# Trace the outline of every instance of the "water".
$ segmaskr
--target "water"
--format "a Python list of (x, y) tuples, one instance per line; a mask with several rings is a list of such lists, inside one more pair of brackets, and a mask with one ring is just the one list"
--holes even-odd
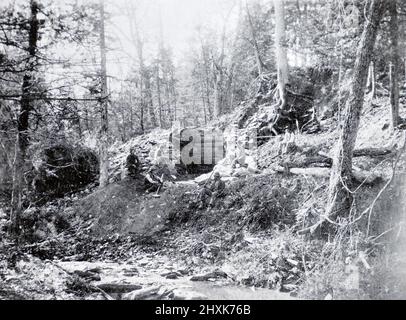
[[(161, 275), (175, 270), (173, 265), (154, 261), (147, 262), (143, 261), (132, 263), (102, 262), (59, 262), (58, 264), (66, 270), (72, 272), (76, 270), (85, 271), (93, 269), (98, 269), (101, 280), (92, 283), (96, 285), (111, 283), (120, 284), (136, 284), (141, 285), (143, 290), (156, 287), (160, 288), (159, 292), (170, 291), (175, 292), (175, 298), (196, 299), (204, 298), (218, 300), (289, 300), (294, 299), (288, 294), (273, 290), (261, 288), (253, 288), (236, 285), (229, 279), (220, 279), (212, 281), (190, 281), (190, 275), (186, 276), (182, 276), (176, 279), (168, 279)], [(114, 298), (118, 299), (122, 298), (120, 294), (110, 293)]]

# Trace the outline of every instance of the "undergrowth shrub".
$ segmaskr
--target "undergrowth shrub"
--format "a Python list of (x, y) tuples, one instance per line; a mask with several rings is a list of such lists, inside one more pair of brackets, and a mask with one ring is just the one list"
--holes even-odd
[(32, 184), (37, 195), (48, 197), (60, 197), (65, 195), (66, 193), (76, 191), (90, 183), (95, 181), (99, 172), (97, 155), (89, 149), (65, 144), (59, 144), (44, 149), (40, 153), (36, 162)]
[(296, 286), (300, 284), (301, 278), (305, 268), (303, 261), (303, 253), (309, 251), (308, 245), (295, 235), (292, 229), (287, 229), (281, 230), (275, 227), (266, 237), (257, 238), (242, 249), (229, 255), (228, 265), (232, 266), (232, 272), (237, 275), (237, 279), (241, 284), (274, 289), (284, 289), (288, 285)]

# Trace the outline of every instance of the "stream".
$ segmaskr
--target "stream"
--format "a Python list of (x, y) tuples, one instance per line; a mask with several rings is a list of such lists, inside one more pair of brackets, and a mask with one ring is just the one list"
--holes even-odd
[[(191, 273), (181, 266), (175, 261), (171, 261), (168, 257), (147, 257), (127, 261), (123, 263), (115, 262), (82, 262), (76, 261), (58, 262), (58, 266), (71, 273), (88, 273), (97, 275), (91, 284), (104, 290), (114, 299), (133, 300), (151, 299), (170, 300), (197, 300), (203, 299), (226, 300), (288, 300), (293, 299), (289, 294), (270, 289), (247, 287), (240, 285), (236, 285), (234, 281), (227, 276), (214, 277), (205, 281), (191, 281), (195, 278), (208, 273)], [(113, 292), (115, 284), (120, 288), (119, 292)], [(122, 288), (131, 288), (126, 290)]]

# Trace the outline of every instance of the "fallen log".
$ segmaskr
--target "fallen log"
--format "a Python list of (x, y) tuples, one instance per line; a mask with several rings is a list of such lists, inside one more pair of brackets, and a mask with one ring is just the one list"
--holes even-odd
[(365, 156), (372, 157), (383, 156), (388, 155), (393, 153), (394, 148), (364, 148), (360, 149), (354, 150), (353, 155), (353, 157), (360, 157)]
[[(370, 157), (375, 157), (389, 155), (394, 153), (395, 148), (392, 148), (386, 147), (384, 148), (363, 148), (357, 149), (353, 151), (353, 157), (361, 157), (365, 156)], [(333, 159), (330, 155), (320, 151), (320, 152), (317, 153), (322, 157), (329, 159)]]
[(293, 174), (300, 175), (309, 175), (321, 177), (329, 177), (330, 175), (330, 169), (328, 168), (321, 168), (315, 167), (312, 167), (308, 168), (293, 168), (289, 169), (289, 172)]
[[(327, 178), (330, 176), (331, 169), (329, 168), (312, 167), (306, 168), (289, 168), (287, 172), (285, 168), (279, 166), (275, 168), (275, 172), (283, 173), (288, 173), (292, 174), (301, 175), (308, 175)], [(353, 173), (353, 177), (356, 182), (367, 184), (372, 184), (381, 181), (385, 180), (385, 177), (383, 173), (365, 171), (354, 167)]]
[[(403, 142), (404, 140), (402, 147), (397, 150), (396, 154), (396, 158), (392, 167), (392, 172), (390, 178), (388, 179), (383, 187), (379, 192), (375, 198), (370, 206), (359, 215), (356, 219), (350, 223), (353, 224), (360, 220), (364, 215), (364, 214), (369, 213), (368, 217), (367, 234), (368, 236), (370, 226), (371, 218), (372, 211), (376, 203), (388, 186), (392, 183), (395, 176), (396, 171), (399, 159), (405, 150), (406, 146), (406, 133), (404, 133)], [(323, 223), (327, 221), (335, 225), (335, 222), (331, 220), (328, 215), (323, 215), (319, 221), (315, 224), (311, 226), (304, 229), (298, 231), (298, 234), (304, 234), (309, 233), (313, 234), (317, 228), (319, 228)]]
[(321, 156), (317, 157), (310, 157), (306, 158), (301, 161), (293, 162), (287, 162), (283, 163), (290, 168), (305, 168), (311, 166), (309, 165), (314, 165), (318, 164), (322, 167), (325, 167), (330, 168), (332, 165), (332, 159)]
[[(327, 154), (319, 152), (319, 156), (308, 157), (300, 161), (292, 162), (284, 162), (283, 165), (289, 168), (307, 168), (312, 165), (318, 165), (322, 168), (331, 168), (333, 163), (333, 159)], [(391, 155), (393, 153), (392, 149), (386, 148), (365, 148), (359, 149), (354, 151), (353, 157), (361, 157), (365, 156), (370, 157), (375, 157)]]

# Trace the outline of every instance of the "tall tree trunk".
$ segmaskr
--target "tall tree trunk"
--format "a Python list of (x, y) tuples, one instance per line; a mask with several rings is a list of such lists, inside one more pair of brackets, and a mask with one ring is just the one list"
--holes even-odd
[(277, 72), (278, 88), (280, 103), (280, 108), (283, 109), (286, 104), (286, 85), (289, 81), (288, 74), (288, 66), (286, 44), (286, 32), (285, 19), (284, 0), (273, 0), (275, 9), (275, 42), (276, 54)]
[(256, 62), (257, 64), (258, 73), (260, 76), (263, 72), (263, 67), (264, 65), (262, 61), (259, 49), (259, 47), (256, 34), (254, 25), (252, 19), (252, 18), (247, 0), (246, 1), (246, 10), (251, 33), (253, 46), (255, 51)]
[(217, 73), (216, 66), (214, 64), (213, 69), (213, 73), (214, 93), (214, 117), (217, 118), (221, 115), (222, 111), (221, 94), (222, 89), (221, 86), (222, 81), (221, 76), (222, 78), (221, 70), (220, 70), (218, 75)]
[(154, 108), (152, 96), (151, 81), (151, 75), (150, 71), (146, 68), (144, 68), (144, 72), (145, 90), (145, 102), (149, 116), (150, 124), (154, 129), (157, 125)]
[[(333, 162), (325, 217), (333, 218), (344, 213), (348, 212), (352, 204), (352, 197), (349, 188), (351, 188), (352, 176), (352, 159), (360, 120), (360, 116), (364, 100), (366, 83), (368, 74), (368, 68), (371, 61), (374, 46), (378, 29), (384, 10), (386, 0), (370, 0), (367, 10), (369, 16), (366, 20), (357, 53), (349, 98), (346, 103), (341, 131)], [(325, 221), (322, 219), (318, 225)]]
[(170, 89), (169, 76), (167, 73), (167, 71), (165, 71), (163, 77), (164, 75), (164, 90), (165, 104), (164, 102), (165, 108), (165, 112), (168, 114), (169, 118), (171, 124), (173, 120), (172, 104), (171, 99)]
[(132, 41), (136, 48), (138, 58), (139, 68), (139, 79), (140, 97), (139, 101), (140, 113), (140, 127), (143, 134), (145, 131), (145, 109), (146, 105), (145, 90), (144, 91), (145, 83), (145, 67), (143, 55), (143, 47), (144, 45), (139, 33), (139, 30), (137, 21), (136, 10), (131, 2), (130, 11), (131, 11), (130, 16), (130, 29), (131, 37)]
[(222, 103), (225, 105), (226, 109), (225, 111), (229, 112), (232, 111), (233, 88), (234, 80), (234, 70), (235, 66), (236, 65), (232, 64), (229, 69), (229, 73), (227, 76), (227, 80), (226, 85), (224, 101), (226, 99), (228, 99)]
[(213, 62), (212, 71), (214, 90), (214, 117), (217, 118), (223, 113), (223, 99), (224, 91), (223, 84), (224, 80), (223, 61), (223, 53), (222, 53), (219, 60), (219, 63), (217, 64), (213, 56)]
[[(402, 76), (400, 80), (400, 86), (406, 89), (406, 19), (400, 19), (399, 31), (400, 35), (399, 42), (400, 59), (399, 63), (401, 64), (401, 68), (403, 69)], [(399, 13), (402, 12), (406, 12), (406, 3), (403, 1), (399, 3)]]
[[(126, 122), (127, 118), (125, 114), (124, 106), (125, 105), (121, 106), (121, 110), (120, 110), (122, 122), (121, 129), (122, 127), (122, 139), (123, 143), (127, 141), (127, 132), (126, 128), (127, 128)], [(118, 120), (118, 117), (117, 118)]]
[(162, 115), (163, 109), (163, 105), (161, 95), (161, 84), (160, 71), (162, 68), (163, 77), (162, 77), (164, 80), (165, 67), (164, 69), (165, 54), (165, 50), (163, 32), (162, 18), (160, 6), (159, 7), (159, 34), (158, 55), (158, 59), (156, 67), (156, 86), (157, 92), (158, 108), (159, 124), (160, 128), (163, 128), (164, 126)]
[(18, 130), (15, 149), (15, 157), (13, 171), (12, 200), (11, 201), (11, 213), (10, 217), (11, 223), (11, 227), (10, 231), (13, 236), (18, 237), (20, 230), (20, 219), (22, 211), (22, 193), (24, 185), (24, 173), (26, 166), (26, 156), (29, 143), (28, 128), (29, 130), (29, 118), (32, 108), (30, 98), (33, 82), (33, 75), (35, 70), (36, 62), (37, 45), (39, 32), (39, 22), (37, 16), (39, 10), (37, 2), (32, 0), (30, 2), (30, 17), (29, 28), (28, 51), (29, 56), (27, 69), (25, 75), (23, 76), (22, 93), (20, 103), (20, 111), (18, 115)]
[(157, 92), (158, 108), (159, 124), (160, 128), (162, 128), (164, 127), (162, 115), (162, 111), (163, 107), (162, 107), (161, 88), (161, 81), (159, 73), (160, 68), (159, 64), (157, 64), (156, 69), (156, 86)]
[(206, 105), (203, 93), (201, 95), (203, 109), (204, 119), (204, 123), (206, 126), (207, 122), (207, 114)]
[(390, 99), (391, 105), (392, 125), (393, 129), (397, 127), (399, 118), (399, 77), (401, 68), (400, 66), (399, 41), (399, 27), (398, 18), (397, 1), (395, 0), (388, 1), (388, 6), (390, 17), (390, 30), (391, 50), (390, 73)]
[(142, 101), (140, 104), (140, 128), (142, 133), (146, 132), (145, 131), (144, 118), (144, 105)]
[(211, 79), (210, 78), (210, 64), (208, 56), (208, 53), (204, 45), (202, 37), (200, 33), (199, 34), (200, 44), (202, 59), (204, 75), (204, 82), (203, 80), (204, 85), (206, 104), (207, 111), (208, 115), (208, 119), (211, 120), (213, 119), (213, 111), (212, 109), (210, 95), (211, 95), (210, 88)]
[(217, 62), (212, 54), (213, 66), (213, 71), (214, 93), (214, 115), (217, 119), (224, 111), (225, 92), (224, 83), (224, 65), (225, 51), (226, 29), (226, 23), (224, 23), (223, 28), (221, 40), (221, 45), (220, 56)]
[(108, 149), (108, 93), (107, 82), (106, 59), (105, 30), (104, 23), (104, 0), (100, 0), (100, 43), (101, 65), (101, 94), (100, 101), (101, 115), (100, 138), (99, 155), (100, 153), (100, 173), (99, 184), (101, 188), (105, 187), (108, 183), (108, 172), (109, 168)]
[(204, 79), (205, 95), (206, 103), (208, 115), (208, 119), (211, 120), (213, 119), (213, 113), (211, 105), (210, 92), (210, 83), (209, 68), (207, 58), (206, 56), (204, 59), (204, 63), (205, 81)]
[[(174, 70), (171, 70), (170, 73), (170, 92), (172, 96), (171, 105), (172, 103), (173, 113), (173, 121), (177, 121), (178, 116), (177, 111), (177, 94), (175, 84)], [(171, 125), (172, 127), (172, 122)]]

